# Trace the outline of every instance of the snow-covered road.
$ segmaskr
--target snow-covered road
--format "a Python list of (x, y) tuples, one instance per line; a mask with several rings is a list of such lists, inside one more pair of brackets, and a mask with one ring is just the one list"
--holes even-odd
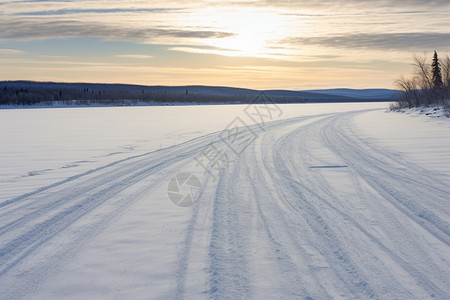
[[(202, 299), (330, 299), (448, 299), (450, 295), (450, 173), (431, 170), (394, 151), (367, 140), (355, 126), (355, 118), (370, 114), (372, 109), (297, 117), (249, 127), (252, 131), (251, 142), (237, 151), (226, 145), (223, 132), (213, 133), (161, 150), (122, 159), (0, 203), (0, 299), (83, 299)], [(181, 173), (192, 174), (201, 180), (202, 188), (194, 196), (196, 203), (191, 207), (178, 207), (169, 200), (167, 190), (170, 179)], [(211, 176), (199, 166), (198, 156), (210, 146), (233, 159)]]

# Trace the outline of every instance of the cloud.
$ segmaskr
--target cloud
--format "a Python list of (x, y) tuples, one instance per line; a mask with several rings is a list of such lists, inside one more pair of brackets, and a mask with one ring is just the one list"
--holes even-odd
[(23, 54), (24, 52), (25, 51), (14, 49), (0, 49), (0, 55), (14, 55)]
[(129, 54), (123, 54), (121, 55), (115, 55), (116, 57), (123, 58), (140, 59), (149, 59), (155, 57), (151, 55)]
[(195, 30), (183, 29), (161, 28), (150, 27), (150, 28), (121, 26), (101, 23), (89, 22), (85, 22), (74, 20), (63, 20), (49, 21), (42, 19), (36, 19), (32, 20), (26, 19), (15, 19), (17, 20), (0, 21), (0, 39), (7, 40), (29, 40), (59, 38), (90, 37), (95, 37), (110, 40), (116, 40), (142, 42), (148, 42), (160, 37), (177, 38), (195, 38), (199, 39), (208, 38), (222, 38), (231, 36), (234, 34), (225, 32), (208, 30)]
[(288, 44), (303, 45), (317, 45), (325, 47), (340, 48), (374, 50), (429, 50), (450, 48), (450, 33), (377, 33), (373, 34), (353, 34), (329, 36), (317, 37), (303, 37), (287, 39), (284, 42)]
[(291, 0), (265, 0), (261, 1), (210, 1), (219, 5), (231, 4), (245, 6), (255, 6), (264, 7), (269, 6), (299, 8), (313, 8), (336, 7), (357, 7), (390, 7), (391, 9), (401, 7), (417, 7), (421, 9), (425, 7), (445, 7), (450, 5), (448, 0), (405, 0), (401, 1), (383, 0), (305, 0), (296, 2)]
[(13, 15), (33, 16), (46, 15), (59, 15), (82, 14), (96, 14), (119, 13), (166, 13), (170, 12), (179, 11), (178, 9), (164, 8), (93, 8), (91, 9), (68, 9), (46, 10), (40, 10), (36, 11), (22, 12), (14, 13)]

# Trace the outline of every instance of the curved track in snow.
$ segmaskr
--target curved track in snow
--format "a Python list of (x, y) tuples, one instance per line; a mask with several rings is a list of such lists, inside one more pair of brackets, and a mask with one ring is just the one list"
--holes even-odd
[[(296, 118), (269, 123), (227, 169), (222, 169), (216, 181), (207, 176), (203, 180), (203, 188), (197, 203), (190, 209), (192, 214), (186, 225), (174, 264), (175, 279), (168, 298), (259, 299), (324, 299), (333, 298), (356, 299), (376, 298), (417, 299), (447, 299), (450, 295), (450, 178), (418, 166), (395, 153), (380, 148), (359, 137), (352, 121), (353, 117), (366, 111), (358, 111)], [(213, 141), (218, 141), (216, 132), (170, 148), (122, 160), (59, 182), (0, 204), (0, 295), (10, 298), (21, 298), (38, 291), (42, 283), (56, 275), (68, 260), (118, 218), (125, 210), (167, 183), (170, 178), (192, 165), (193, 158)], [(226, 150), (226, 145), (218, 143)]]

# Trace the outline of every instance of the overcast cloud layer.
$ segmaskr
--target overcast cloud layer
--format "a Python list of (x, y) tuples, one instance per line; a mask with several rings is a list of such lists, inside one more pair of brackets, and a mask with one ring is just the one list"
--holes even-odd
[[(290, 88), (336, 86), (351, 80), (355, 87), (376, 86), (389, 87), (395, 76), (409, 71), (409, 60), (414, 53), (438, 51), (445, 55), (450, 49), (450, 0), (427, 1), (411, 0), (393, 2), (384, 0), (282, 1), (135, 1), (101, 0), (97, 1), (1, 1), (0, 6), (0, 61), (4, 67), (0, 72), (0, 79), (73, 80), (81, 79), (84, 71), (70, 72), (73, 65), (83, 66), (100, 63), (95, 79), (86, 74), (85, 81), (104, 81), (165, 84), (213, 84), (228, 85), (241, 82), (247, 76), (254, 77), (247, 82), (251, 87)], [(139, 62), (139, 75), (133, 76), (137, 59)], [(110, 70), (121, 70), (114, 79)], [(167, 63), (167, 68), (161, 65), (162, 60)], [(176, 76), (177, 70), (185, 75)], [(50, 57), (58, 57), (58, 63)], [(78, 41), (74, 45), (70, 40)]]

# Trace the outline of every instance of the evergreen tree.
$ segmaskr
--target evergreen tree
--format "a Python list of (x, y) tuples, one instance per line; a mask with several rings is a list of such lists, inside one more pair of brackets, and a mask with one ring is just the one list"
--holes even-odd
[(437, 53), (435, 50), (432, 63), (432, 77), (433, 87), (436, 88), (440, 88), (444, 85), (443, 84), (440, 65)]

